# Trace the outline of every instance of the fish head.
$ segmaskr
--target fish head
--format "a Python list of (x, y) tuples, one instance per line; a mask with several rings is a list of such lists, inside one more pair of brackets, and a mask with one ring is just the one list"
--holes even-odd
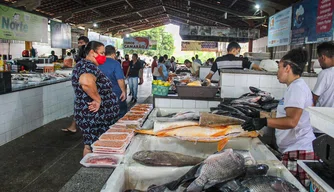
[(284, 191), (295, 192), (299, 192), (299, 189), (292, 184), (280, 178), (276, 177), (268, 177), (271, 179), (271, 183), (270, 184), (271, 188), (275, 190), (276, 191)]

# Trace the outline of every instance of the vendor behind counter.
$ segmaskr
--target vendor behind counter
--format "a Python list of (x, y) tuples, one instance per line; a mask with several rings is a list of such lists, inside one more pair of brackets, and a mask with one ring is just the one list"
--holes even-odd
[(217, 69), (245, 69), (243, 68), (257, 70), (262, 70), (259, 66), (258, 64), (255, 64), (251, 62), (246, 58), (240, 58), (239, 56), (241, 48), (241, 46), (236, 42), (230, 42), (227, 48), (228, 54), (225, 55), (220, 57), (217, 57), (215, 62), (213, 64), (209, 73), (206, 77), (207, 79), (211, 79), (214, 74), (219, 70)]

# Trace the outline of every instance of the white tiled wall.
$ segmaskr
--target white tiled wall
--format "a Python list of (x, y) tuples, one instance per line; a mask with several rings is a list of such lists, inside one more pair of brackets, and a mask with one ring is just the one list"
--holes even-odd
[[(282, 98), (286, 89), (286, 85), (279, 83), (276, 76), (272, 75), (267, 75), (245, 74), (240, 74), (226, 73), (222, 73), (221, 76), (222, 85), (221, 98), (236, 98), (240, 96), (245, 93), (250, 92), (249, 87), (250, 86), (256, 87), (262, 90), (270, 92), (274, 95), (276, 99)], [(312, 91), (316, 83), (317, 79), (316, 77), (302, 77), (309, 86)]]
[(68, 116), (73, 115), (74, 93), (71, 85), (71, 81), (66, 82), (60, 83), (42, 87), (1, 95), (0, 96), (0, 146), (29, 132), (37, 128), (54, 120)]
[(164, 108), (183, 109), (208, 109), (211, 107), (217, 107), (220, 102), (218, 101), (200, 100), (195, 100), (181, 99), (177, 99), (159, 98), (155, 98), (155, 108)]

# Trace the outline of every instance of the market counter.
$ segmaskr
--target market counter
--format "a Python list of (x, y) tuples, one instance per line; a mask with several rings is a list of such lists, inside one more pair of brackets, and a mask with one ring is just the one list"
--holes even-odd
[[(283, 96), (286, 89), (286, 85), (280, 83), (277, 79), (277, 72), (271, 72), (248, 70), (224, 69), (220, 69), (221, 87), (221, 99), (226, 97), (231, 98), (238, 98), (243, 94), (249, 92), (249, 86), (260, 88), (262, 90), (272, 93), (276, 99), (281, 99)], [(302, 77), (309, 86), (312, 91), (316, 83), (317, 79), (317, 74), (313, 73), (303, 73)]]
[(39, 83), (17, 84), (13, 86), (13, 90), (12, 92), (0, 95), (0, 146), (23, 135), (33, 130), (57, 119), (69, 116), (73, 114), (74, 94), (70, 79), (70, 77), (58, 80), (51, 80)]

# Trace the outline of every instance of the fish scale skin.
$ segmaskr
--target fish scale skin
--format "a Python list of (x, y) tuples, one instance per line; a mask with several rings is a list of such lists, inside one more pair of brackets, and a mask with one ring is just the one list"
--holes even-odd
[(221, 153), (215, 154), (208, 157), (204, 162), (202, 166), (199, 170), (199, 175), (195, 181), (191, 183), (189, 187), (187, 188), (187, 192), (201, 192), (203, 188), (207, 185), (212, 185), (216, 183), (221, 182), (227, 181), (235, 178), (244, 173), (245, 169), (244, 163), (244, 159), (239, 153), (234, 153), (232, 149), (228, 149)]
[(195, 165), (203, 161), (204, 159), (198, 157), (194, 157), (177, 153), (166, 151), (138, 151), (140, 152), (136, 152), (133, 156), (133, 159), (139, 163), (148, 166), (188, 166)]

